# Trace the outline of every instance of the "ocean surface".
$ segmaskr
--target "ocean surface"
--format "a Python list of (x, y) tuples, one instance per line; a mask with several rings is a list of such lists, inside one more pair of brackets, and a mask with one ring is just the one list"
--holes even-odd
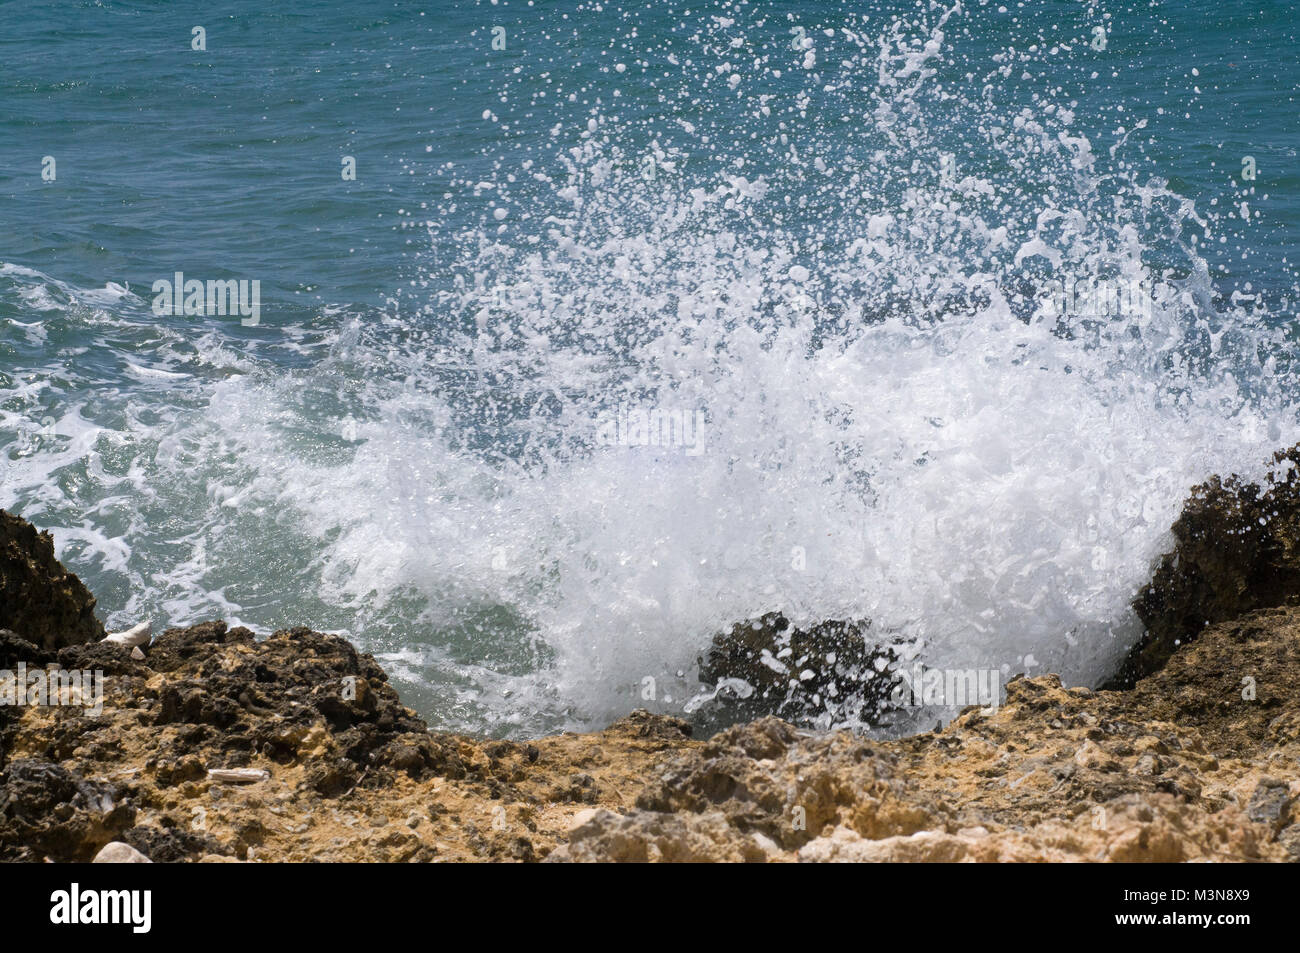
[[(1300, 439), (1296, 317), (1300, 203), (1297, 19), (1292, 2), (703, 2), (265, 3), (0, 2), (0, 504), (55, 533), (60, 555), (94, 590), (110, 629), (152, 618), (155, 630), (219, 617), (264, 633), (296, 624), (344, 634), (380, 658), (408, 702), (437, 727), (519, 737), (602, 725), (634, 708), (708, 712), (695, 664), (720, 628), (777, 609), (799, 624), (853, 618), (909, 645), (909, 665), (1060, 674), (1073, 685), (1100, 682), (1139, 633), (1128, 602), (1148, 577), (1188, 488), (1216, 471), (1258, 472), (1271, 451)], [(155, 282), (258, 281), (258, 316), (162, 308)], [(855, 724), (851, 703), (824, 721)]]

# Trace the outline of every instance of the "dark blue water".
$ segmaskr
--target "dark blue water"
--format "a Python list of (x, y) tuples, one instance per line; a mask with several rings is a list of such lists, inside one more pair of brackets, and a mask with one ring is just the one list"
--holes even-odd
[[(657, 86), (690, 87), (693, 77), (663, 85), (656, 69), (611, 73), (613, 61), (690, 48), (690, 34), (716, 10), (679, 4), (600, 5), (528, 4), (315, 4), (309, 12), (255, 3), (199, 5), (136, 3), (39, 4), (6, 2), (0, 71), (5, 106), (0, 122), (6, 260), (40, 268), (68, 282), (100, 286), (107, 280), (143, 285), (180, 267), (202, 276), (259, 276), (266, 295), (287, 311), (343, 301), (380, 307), (411, 276), (421, 204), (439, 196), (455, 177), (489, 175), (506, 140), (552, 151), (540, 138), (551, 124), (602, 99), (625, 116), (670, 116), (682, 106), (719, 125), (744, 123), (744, 103), (657, 102)], [(1242, 191), (1241, 158), (1254, 155), (1261, 172), (1251, 187), (1260, 219), (1226, 234), (1208, 257), (1214, 273), (1287, 292), (1293, 279), (1287, 252), (1300, 236), (1297, 26), (1290, 3), (1109, 3), (1043, 2), (996, 13), (998, 4), (971, 4), (953, 45), (976, 62), (1001, 49), (1085, 39), (1025, 80), (1018, 69), (995, 93), (1017, 103), (1050, 88), (1078, 100), (1080, 127), (1100, 136), (1145, 119), (1142, 138), (1149, 170), (1204, 210), (1234, 202)], [(766, 12), (766, 43), (777, 47), (789, 38), (789, 24), (838, 29), (861, 4), (796, 3), (731, 6), (749, 21)], [(912, 3), (871, 4), (862, 22), (881, 28)], [(1104, 55), (1087, 47), (1094, 24), (1109, 27)], [(58, 185), (41, 182), (41, 158), (57, 159)], [(356, 182), (340, 179), (343, 155), (359, 159)], [(194, 25), (207, 29), (207, 53), (190, 50)], [(491, 50), (492, 26), (506, 29), (506, 50)], [(479, 209), (463, 204), (455, 218), (470, 221)], [(801, 76), (771, 86), (793, 93)], [(583, 102), (566, 104), (563, 93), (577, 90)], [(481, 120), (485, 108), (502, 117), (498, 124)]]
[[(692, 665), (717, 627), (777, 607), (804, 618), (867, 616), (920, 640), (931, 662), (1058, 668), (1076, 681), (1097, 681), (1135, 633), (1126, 601), (1145, 578), (1187, 487), (1211, 471), (1252, 466), (1295, 433), (1293, 353), (1300, 201), (1297, 25), (1289, 3), (701, 3), (262, 4), (2, 3), (0, 23), (0, 503), (51, 529), (112, 623), (180, 624), (219, 615), (264, 630), (299, 623), (345, 632), (379, 653), (435, 723), (507, 733), (595, 723), (637, 704), (677, 711), (698, 691)], [(185, 277), (260, 282), (261, 321), (154, 313), (154, 281)], [(602, 444), (600, 425), (627, 406), (705, 415), (702, 452)], [(1056, 287), (1100, 282), (1142, 290), (1149, 307), (1044, 309)]]

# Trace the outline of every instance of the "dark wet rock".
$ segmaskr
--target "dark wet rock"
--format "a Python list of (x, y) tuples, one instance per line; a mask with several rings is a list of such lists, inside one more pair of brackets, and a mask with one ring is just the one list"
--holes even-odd
[(76, 576), (69, 572), (55, 559), (53, 538), (14, 514), (0, 509), (0, 629), (8, 629), (45, 650), (102, 639), (106, 633), (94, 613), (96, 600)]
[(71, 646), (61, 649), (54, 655), (54, 660), (61, 668), (88, 671), (101, 671), (107, 676), (127, 676), (144, 677), (151, 671), (145, 662), (132, 659), (129, 648), (110, 642), (97, 642)]
[[(6, 677), (3, 672), (15, 675), (21, 662), (30, 668), (45, 666), (52, 660), (52, 653), (43, 649), (9, 630), (0, 629), (0, 677)], [(15, 706), (0, 706), (0, 768), (4, 765), (11, 746), (9, 738), (15, 721), (21, 712)]]
[(152, 707), (154, 725), (182, 725), (211, 730), (198, 736), (220, 751), (225, 767), (257, 754), (284, 765), (296, 762), (314, 729), (324, 729), (357, 771), (326, 770), (317, 781), (323, 790), (346, 788), (366, 768), (398, 770), (417, 778), (434, 770), (457, 771), (454, 757), (428, 733), (427, 725), (403, 706), (373, 657), (360, 653), (344, 639), (303, 628), (281, 630), (260, 643), (248, 629), (228, 629), (223, 622), (210, 622), (184, 629), (168, 629), (155, 643), (148, 654), (148, 668), (171, 676)]
[(1217, 476), (1194, 489), (1172, 530), (1177, 546), (1161, 560), (1150, 583), (1140, 591), (1133, 606), (1147, 630), (1106, 688), (1126, 688), (1163, 666), (1178, 646), (1196, 638), (1207, 626), (1234, 619), (1257, 609), (1281, 606), (1300, 600), (1300, 479), (1297, 475), (1300, 446), (1275, 454), (1268, 475), (1259, 483), (1248, 482), (1233, 474), (1224, 480)]
[(254, 633), (243, 627), (231, 629), (224, 622), (214, 621), (199, 624), (185, 628), (170, 628), (153, 640), (148, 651), (149, 668), (155, 671), (168, 673), (180, 670), (188, 666), (203, 674), (203, 662), (213, 660), (216, 656), (213, 648), (223, 646), (252, 646), (257, 641)]
[(124, 792), (119, 785), (88, 780), (56, 763), (25, 758), (11, 760), (0, 774), (0, 860), (87, 862), (106, 844), (131, 827), (135, 816), (135, 809), (123, 800)]
[(45, 649), (9, 630), (0, 629), (0, 669), (13, 670), (21, 663), (25, 663), (28, 668), (43, 667), (53, 662), (56, 656), (54, 652)]
[[(868, 622), (826, 621), (805, 629), (795, 628), (783, 614), (774, 612), (733, 626), (728, 632), (716, 635), (706, 656), (698, 660), (700, 679), (713, 686), (722, 686), (722, 697), (734, 700), (731, 710), (752, 718), (770, 713), (797, 720), (829, 713), (836, 722), (854, 717), (870, 724), (888, 709), (896, 678), (891, 669), (899, 657), (892, 646), (876, 644)], [(753, 692), (728, 691), (725, 683), (731, 678), (743, 682)]]

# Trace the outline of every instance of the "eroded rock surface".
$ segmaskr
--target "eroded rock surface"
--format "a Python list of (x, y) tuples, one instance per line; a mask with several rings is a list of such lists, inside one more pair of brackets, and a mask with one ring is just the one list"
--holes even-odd
[(13, 514), (0, 509), (0, 630), (8, 630), (47, 650), (102, 639), (106, 633), (94, 613), (96, 600), (77, 577), (65, 569), (55, 558), (52, 537)]
[[(968, 708), (943, 729), (889, 742), (803, 729), (765, 716), (697, 741), (682, 720), (637, 711), (601, 732), (510, 742), (435, 733), (399, 700), (376, 661), (337, 636), (289, 628), (263, 640), (219, 622), (166, 631), (138, 661), (121, 645), (65, 643), (66, 621), (83, 599), (42, 617), (38, 604), (6, 610), (28, 628), (0, 632), (0, 669), (19, 665), (103, 671), (103, 711), (97, 717), (72, 705), (0, 707), (0, 860), (88, 861), (115, 842), (153, 861), (709, 861), (754, 862), (1002, 861), (1300, 861), (1300, 610), (1293, 547), (1300, 515), (1292, 479), (1293, 450), (1261, 488), (1214, 481), (1197, 491), (1176, 531), (1180, 549), (1164, 561), (1138, 603), (1152, 633), (1133, 655), (1134, 688), (1103, 691), (1063, 687), (1055, 675), (1014, 679), (999, 709)], [(797, 673), (826, 661), (836, 673), (848, 627), (796, 635), (767, 616), (760, 626), (734, 629), (705, 663), (732, 676), (745, 671), (774, 692), (825, 690)], [(23, 548), (5, 564), (48, 568), (51, 578), (6, 591), (76, 593), (75, 579), (46, 559), (48, 540), (11, 522), (8, 538)], [(236, 785), (209, 778), (216, 768), (257, 768), (266, 778)], [(876, 667), (863, 639), (848, 648), (843, 665)], [(791, 660), (784, 673), (763, 654)]]
[[(398, 699), (374, 661), (338, 637), (297, 629), (258, 642), (246, 631), (214, 623), (164, 633), (142, 663), (120, 650), (106, 682), (105, 712), (96, 719), (69, 708), (26, 708), (9, 732), (0, 784), (0, 859), (89, 861), (110, 841), (124, 842), (152, 860), (710, 860), (783, 862), (829, 860), (1288, 860), (1300, 857), (1300, 700), (1300, 608), (1282, 607), (1211, 627), (1131, 692), (1064, 689), (1054, 676), (1014, 680), (1005, 705), (989, 716), (971, 707), (941, 731), (888, 742), (803, 730), (771, 717), (727, 729), (708, 740), (692, 740), (685, 722), (639, 711), (601, 732), (516, 743), (432, 733)], [(268, 779), (247, 785), (209, 781), (209, 768), (263, 768)]]
[(719, 859), (890, 861), (1094, 860), (1099, 861), (1296, 860), (1300, 837), (1300, 697), (1300, 608), (1270, 609), (1209, 629), (1173, 657), (1169, 665), (1128, 692), (1063, 688), (1055, 675), (1011, 681), (1006, 704), (989, 716), (972, 706), (941, 731), (880, 743), (842, 733), (805, 733), (771, 717), (731, 728), (658, 768), (626, 815), (594, 814), (549, 860), (671, 859), (710, 847)]
[(1256, 484), (1232, 475), (1225, 479), (1216, 476), (1193, 490), (1172, 530), (1177, 547), (1163, 557), (1151, 580), (1133, 604), (1147, 631), (1115, 678), (1105, 687), (1129, 687), (1136, 679), (1160, 669), (1180, 644), (1195, 639), (1207, 625), (1233, 619), (1253, 610), (1293, 603), (1300, 597), (1300, 457), (1300, 446), (1275, 455), (1264, 479)]

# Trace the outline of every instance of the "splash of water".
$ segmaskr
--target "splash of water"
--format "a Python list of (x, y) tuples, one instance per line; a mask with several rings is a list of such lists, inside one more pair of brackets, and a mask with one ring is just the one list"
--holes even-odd
[[(411, 377), (433, 364), (438, 395), (397, 395), (384, 420), (436, 406), (442, 444), (383, 448), (384, 460), (454, 460), (462, 481), (428, 511), (400, 515), (411, 551), (455, 547), (483, 600), (518, 607), (553, 653), (554, 691), (600, 721), (645, 696), (637, 688), (690, 670), (710, 632), (778, 607), (800, 622), (862, 617), (913, 642), (928, 664), (1060, 672), (1071, 683), (1102, 680), (1138, 631), (1127, 603), (1144, 580), (1189, 487), (1210, 472), (1253, 462), (1295, 435), (1295, 415), (1276, 358), (1286, 344), (1261, 313), (1216, 300), (1195, 241), (1213, 225), (1141, 167), (1123, 128), (1107, 160), (1078, 128), (1077, 103), (1037, 92), (1018, 108), (997, 84), (1035, 57), (1003, 50), (976, 76), (949, 40), (959, 6), (921, 22), (807, 37), (793, 56), (752, 55), (753, 39), (733, 20), (715, 18), (681, 73), (696, 98), (736, 96), (745, 120), (677, 121), (677, 131), (594, 104), (576, 143), (558, 151), (555, 171), (527, 159), (521, 173), (461, 186), (490, 200), (493, 217), (457, 240), (456, 287), (436, 294), (428, 313), (464, 315), (463, 331), (409, 352)], [(648, 440), (655, 430), (610, 444), (599, 427), (626, 407), (705, 416), (703, 451)], [(355, 579), (390, 579), (396, 554), (359, 555)], [(397, 577), (423, 591), (442, 581), (436, 571)]]

